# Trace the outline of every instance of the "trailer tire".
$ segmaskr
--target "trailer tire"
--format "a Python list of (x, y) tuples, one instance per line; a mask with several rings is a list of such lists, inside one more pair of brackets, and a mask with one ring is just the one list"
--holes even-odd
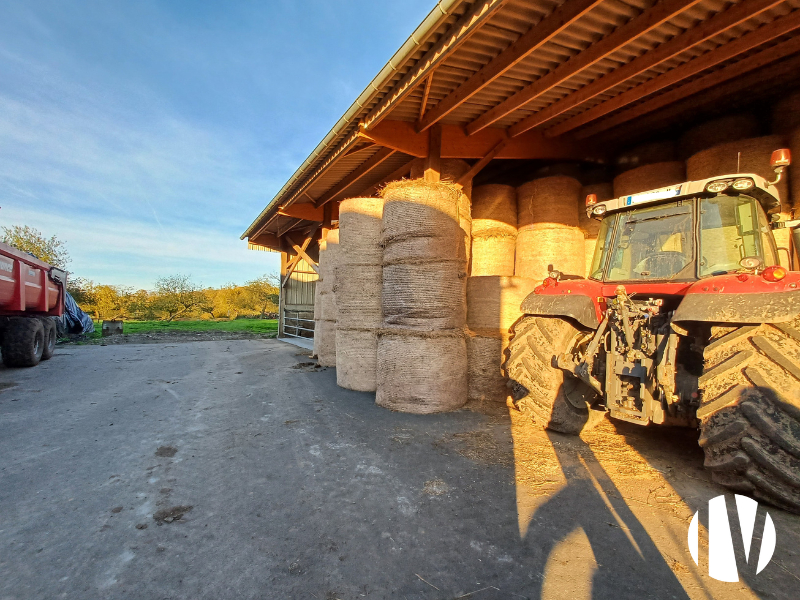
[(8, 367), (31, 367), (36, 365), (40, 362), (45, 345), (44, 332), (44, 326), (39, 318), (12, 317), (9, 321), (3, 340), (2, 351), (2, 361)]
[(577, 435), (594, 427), (605, 417), (605, 411), (591, 410), (591, 404), (597, 399), (597, 395), (588, 385), (553, 365), (553, 357), (569, 350), (573, 341), (581, 332), (571, 321), (555, 317), (525, 316), (514, 327), (505, 365), (505, 371), (515, 405), (522, 411), (530, 415), (533, 421), (548, 429), (567, 434)]
[(42, 320), (44, 331), (44, 344), (41, 359), (46, 360), (50, 359), (54, 354), (57, 340), (57, 329), (55, 320), (49, 317)]
[(704, 352), (704, 372), (700, 379), (701, 404), (696, 413), (702, 424), (699, 442), (705, 453), (705, 466), (711, 470), (714, 481), (735, 491), (747, 493), (758, 499), (795, 513), (800, 513), (800, 316), (790, 323), (712, 327), (711, 339)]

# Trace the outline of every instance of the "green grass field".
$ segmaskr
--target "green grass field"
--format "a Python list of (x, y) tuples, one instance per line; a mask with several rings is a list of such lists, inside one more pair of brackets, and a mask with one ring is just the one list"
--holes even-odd
[[(231, 321), (227, 320), (222, 321), (208, 320), (176, 321), (169, 322), (163, 321), (124, 321), (123, 334), (145, 334), (153, 332), (186, 331), (199, 332), (212, 331), (235, 332), (245, 332), (261, 334), (277, 333), (278, 323), (276, 319), (240, 319)], [(102, 329), (102, 322), (95, 321), (96, 336), (99, 336)]]

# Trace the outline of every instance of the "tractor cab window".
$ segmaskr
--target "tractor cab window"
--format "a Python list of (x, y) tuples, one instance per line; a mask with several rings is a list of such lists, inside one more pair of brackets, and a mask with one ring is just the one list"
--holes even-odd
[(777, 253), (771, 238), (768, 220), (760, 204), (752, 198), (740, 195), (734, 196), (722, 195), (700, 201), (700, 252), (699, 277), (721, 274), (739, 269), (741, 260), (746, 257), (760, 257), (767, 266), (778, 264)]
[(693, 278), (694, 243), (692, 202), (680, 201), (640, 208), (619, 214), (606, 271), (605, 281), (665, 280)]

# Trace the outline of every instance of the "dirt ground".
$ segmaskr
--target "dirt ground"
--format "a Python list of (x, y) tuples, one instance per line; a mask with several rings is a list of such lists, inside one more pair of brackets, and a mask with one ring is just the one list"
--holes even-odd
[[(53, 359), (34, 369), (0, 371), (0, 598), (267, 598), (530, 599), (755, 598), (788, 600), (800, 597), (800, 518), (765, 505), (759, 508), (752, 547), (746, 562), (733, 496), (711, 482), (693, 430), (644, 428), (610, 421), (580, 439), (544, 432), (507, 406), (472, 406), (456, 413), (422, 416), (393, 413), (374, 406), (374, 395), (337, 388), (334, 369), (319, 368), (305, 351), (275, 339), (233, 339), (179, 343), (174, 337), (169, 343), (63, 346)], [(726, 494), (741, 581), (727, 584), (708, 577), (708, 533), (700, 527), (700, 566), (694, 564), (687, 546), (688, 523), (696, 510), (706, 526), (708, 499)], [(777, 547), (768, 567), (754, 574), (766, 510), (775, 522)]]

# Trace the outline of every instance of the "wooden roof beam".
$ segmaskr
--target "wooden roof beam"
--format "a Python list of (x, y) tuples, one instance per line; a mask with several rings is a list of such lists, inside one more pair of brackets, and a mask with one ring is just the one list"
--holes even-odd
[(800, 11), (796, 11), (784, 17), (780, 18), (749, 33), (700, 56), (644, 83), (618, 95), (549, 129), (544, 133), (548, 137), (555, 137), (587, 124), (656, 92), (680, 82), (763, 44), (786, 34), (800, 27)]
[(794, 53), (800, 52), (800, 36), (796, 35), (785, 42), (749, 56), (739, 61), (692, 81), (687, 84), (673, 89), (650, 100), (597, 123), (578, 134), (578, 138), (586, 138), (679, 101), (689, 96), (711, 88), (757, 69), (760, 69)]
[(409, 161), (386, 177), (380, 182), (373, 185), (359, 193), (359, 196), (366, 197), (370, 197), (378, 191), (383, 185), (400, 179), (410, 174), (412, 161)]
[(434, 43), (431, 47), (401, 79), (383, 99), (368, 114), (361, 123), (363, 127), (370, 129), (379, 123), (388, 113), (388, 108), (399, 102), (415, 89), (428, 73), (438, 65), (444, 57), (448, 56), (467, 40), (479, 29), (481, 24), (485, 22), (501, 8), (509, 0), (482, 0), (474, 3), (470, 9), (455, 22), (441, 38)]
[[(699, 3), (702, 0), (663, 0), (632, 19), (556, 68), (488, 111), (467, 126), (468, 133), (473, 133), (497, 121), (557, 86), (583, 70), (599, 62), (637, 38), (651, 31), (685, 10)], [(514, 126), (508, 132), (513, 136), (527, 130)]]
[(535, 24), (523, 35), (455, 90), (430, 109), (418, 123), (416, 128), (418, 132), (424, 131), (443, 118), (475, 94), (501, 76), (531, 53), (553, 38), (597, 5), (602, 0), (567, 0), (561, 6)]
[[(777, 5), (781, 4), (786, 0), (750, 0), (736, 5), (715, 15), (709, 19), (667, 41), (637, 58), (561, 99), (512, 126), (509, 130), (510, 135), (517, 135), (548, 121), (612, 88), (617, 85), (642, 73), (656, 65), (672, 58), (688, 49)], [(486, 122), (494, 118), (490, 111), (467, 126), (467, 132), (478, 131)]]
[(419, 120), (423, 117), (427, 106), (429, 95), (430, 90), (434, 73), (432, 69), (430, 73), (425, 80), (425, 84), (421, 101), (419, 113)]
[(289, 206), (279, 208), (277, 215), (286, 216), (299, 219), (318, 222), (322, 222), (324, 218), (323, 208), (317, 208), (310, 202), (303, 203), (295, 203)]
[(470, 181), (494, 159), (499, 153), (509, 142), (509, 138), (507, 136), (502, 139), (482, 158), (471, 167), (457, 182), (457, 183), (463, 187)]
[(288, 233), (284, 236), (298, 255), (302, 257), (317, 274), (319, 274), (319, 269), (318, 265), (305, 251), (313, 238), (316, 231), (316, 227), (313, 232), (308, 235), (302, 246), (298, 245)]
[(383, 147), (372, 156), (353, 171), (341, 180), (316, 201), (315, 205), (318, 209), (323, 206), (352, 185), (375, 169), (393, 154), (395, 149)]

